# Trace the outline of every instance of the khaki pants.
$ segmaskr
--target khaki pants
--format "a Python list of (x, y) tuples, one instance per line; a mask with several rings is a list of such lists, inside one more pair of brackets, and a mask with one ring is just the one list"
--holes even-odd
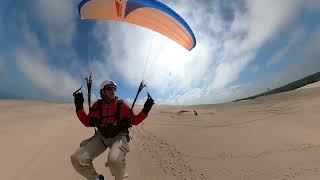
[(71, 161), (73, 166), (77, 172), (89, 180), (94, 180), (99, 175), (94, 168), (92, 160), (104, 152), (108, 148), (110, 148), (110, 151), (108, 155), (108, 159), (106, 164), (110, 169), (111, 173), (115, 178), (117, 180), (121, 180), (125, 175), (126, 162), (125, 157), (127, 152), (129, 152), (129, 148), (127, 140), (124, 133), (119, 133), (116, 137), (112, 138), (104, 138), (98, 131), (94, 136), (88, 139), (81, 142), (80, 148), (75, 151), (71, 156)]

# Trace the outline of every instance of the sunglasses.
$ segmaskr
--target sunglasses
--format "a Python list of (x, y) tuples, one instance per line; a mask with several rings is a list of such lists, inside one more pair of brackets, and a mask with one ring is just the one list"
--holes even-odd
[(108, 91), (111, 91), (112, 90), (116, 91), (116, 88), (114, 87), (109, 87), (111, 86), (103, 88)]

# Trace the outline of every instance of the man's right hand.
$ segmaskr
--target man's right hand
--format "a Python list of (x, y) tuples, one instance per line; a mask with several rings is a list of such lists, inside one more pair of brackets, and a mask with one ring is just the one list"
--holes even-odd
[(78, 92), (78, 93), (73, 94), (74, 98), (74, 103), (76, 108), (76, 112), (79, 110), (83, 110), (83, 105), (84, 101), (83, 94), (82, 92)]

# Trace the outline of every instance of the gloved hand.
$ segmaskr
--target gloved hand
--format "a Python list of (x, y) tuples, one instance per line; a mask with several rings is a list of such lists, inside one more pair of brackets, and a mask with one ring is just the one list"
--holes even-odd
[(76, 112), (79, 110), (83, 110), (83, 106), (84, 100), (83, 93), (81, 92), (77, 92), (79, 93), (75, 93), (73, 94), (74, 98), (74, 103), (76, 108)]
[(144, 113), (148, 114), (154, 104), (154, 100), (152, 98), (149, 94), (148, 92), (148, 97), (146, 101), (142, 110)]

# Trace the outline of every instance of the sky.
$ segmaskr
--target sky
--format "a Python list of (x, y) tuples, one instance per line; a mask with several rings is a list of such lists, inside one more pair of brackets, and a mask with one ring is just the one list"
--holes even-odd
[(314, 0), (164, 0), (160, 1), (174, 10), (188, 23), (195, 35), (197, 42), (196, 47), (190, 51), (185, 49), (173, 41), (154, 31), (135, 25), (111, 21), (82, 20), (79, 15), (78, 8), (79, 0), (29, 0), (25, 1), (11, 0), (3, 0), (0, 7), (0, 98), (33, 99), (56, 101), (73, 101), (72, 93), (82, 85), (85, 97), (86, 92), (84, 79), (92, 68), (93, 88), (93, 101), (100, 97), (98, 91), (101, 82), (110, 79), (114, 80), (118, 85), (117, 96), (129, 102), (134, 99), (140, 81), (144, 80), (148, 87), (142, 91), (139, 97), (139, 103), (144, 102), (147, 92), (154, 98), (156, 103), (181, 105), (222, 103), (253, 95), (275, 88), (320, 71), (320, 0)]

